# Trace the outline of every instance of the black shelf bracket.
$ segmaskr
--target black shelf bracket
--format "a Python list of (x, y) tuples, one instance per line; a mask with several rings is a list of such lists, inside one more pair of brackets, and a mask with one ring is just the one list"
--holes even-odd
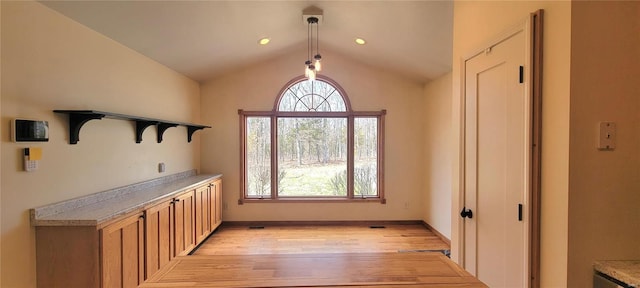
[(169, 128), (178, 126), (178, 124), (172, 123), (166, 123), (162, 122), (158, 124), (157, 129), (157, 143), (161, 143), (163, 139), (163, 135), (165, 131)]
[(188, 142), (190, 143), (192, 140), (192, 136), (196, 131), (209, 127), (201, 126), (187, 126), (188, 134)]
[(157, 132), (157, 143), (162, 143), (164, 132), (169, 128), (179, 126), (187, 127), (187, 138), (188, 142), (191, 142), (193, 133), (198, 130), (212, 127), (210, 126), (188, 123), (176, 122), (150, 118), (100, 111), (90, 110), (54, 110), (55, 113), (67, 114), (69, 118), (69, 144), (77, 144), (79, 140), (79, 134), (82, 127), (87, 121), (105, 118), (117, 119), (135, 122), (136, 143), (142, 143), (142, 133), (150, 126), (156, 126)]
[(96, 113), (92, 114), (69, 114), (69, 140), (70, 144), (76, 144), (79, 140), (79, 135), (81, 127), (86, 123), (91, 120), (101, 119), (106, 116), (103, 114)]
[(142, 141), (142, 135), (145, 129), (150, 126), (158, 124), (158, 122), (156, 121), (139, 120), (135, 120), (136, 124), (136, 143), (141, 143)]

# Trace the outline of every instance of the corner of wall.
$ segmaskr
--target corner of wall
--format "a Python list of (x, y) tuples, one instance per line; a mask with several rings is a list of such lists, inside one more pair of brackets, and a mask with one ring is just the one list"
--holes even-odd
[(424, 115), (423, 119), (424, 125), (424, 174), (422, 199), (423, 207), (422, 216), (423, 220), (445, 237), (451, 240), (451, 203), (452, 199), (451, 186), (451, 164), (450, 153), (441, 153), (449, 150), (451, 146), (451, 136), (452, 129), (451, 125), (452, 73), (450, 72), (424, 85), (423, 106)]

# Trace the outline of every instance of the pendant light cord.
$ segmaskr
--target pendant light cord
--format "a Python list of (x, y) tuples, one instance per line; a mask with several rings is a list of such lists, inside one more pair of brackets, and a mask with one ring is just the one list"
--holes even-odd
[(308, 59), (306, 59), (310, 61), (311, 57), (312, 41), (312, 34), (311, 21), (308, 19), (307, 18), (308, 24)]

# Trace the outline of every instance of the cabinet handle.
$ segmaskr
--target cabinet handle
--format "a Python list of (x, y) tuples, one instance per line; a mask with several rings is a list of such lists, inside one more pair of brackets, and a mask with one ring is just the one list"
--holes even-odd
[(143, 214), (139, 216), (139, 219), (145, 219), (145, 214)]

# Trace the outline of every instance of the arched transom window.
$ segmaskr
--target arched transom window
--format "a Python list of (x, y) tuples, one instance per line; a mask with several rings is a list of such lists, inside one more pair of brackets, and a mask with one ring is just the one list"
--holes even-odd
[(300, 76), (286, 84), (279, 94), (271, 111), (248, 111), (240, 110), (241, 154), (241, 188), (240, 203), (249, 202), (298, 201), (342, 201), (349, 200), (385, 202), (383, 190), (383, 168), (384, 119), (385, 111), (353, 111), (346, 93), (338, 84), (326, 77), (319, 77), (312, 82)]
[(347, 107), (346, 102), (338, 88), (325, 81), (319, 79), (315, 81), (299, 81), (285, 88), (279, 99), (280, 99), (277, 109), (279, 111), (314, 112), (314, 111), (327, 112), (347, 112)]

